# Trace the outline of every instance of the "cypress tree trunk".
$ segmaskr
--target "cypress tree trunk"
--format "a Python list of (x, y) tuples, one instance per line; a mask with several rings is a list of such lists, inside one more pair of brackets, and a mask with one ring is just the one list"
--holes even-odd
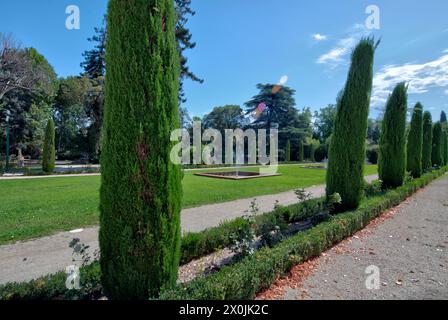
[(407, 89), (405, 83), (400, 83), (395, 88), (392, 94), (387, 101), (385, 114), (382, 124), (382, 130), (380, 140), (378, 168), (379, 172), (379, 176), (382, 181), (385, 188), (402, 186), (404, 180), (406, 169), (406, 138), (405, 134), (407, 109)]
[(53, 173), (55, 166), (55, 128), (53, 119), (50, 119), (47, 124), (45, 133), (43, 150), (42, 161), (42, 169), (44, 173), (49, 174)]
[(303, 141), (299, 141), (298, 148), (297, 160), (300, 162), (303, 162), (304, 158), (304, 148)]
[(430, 170), (432, 167), (432, 142), (433, 134), (432, 121), (432, 117), (430, 112), (426, 111), (423, 116), (423, 135), (422, 158), (422, 169), (426, 171), (426, 170)]
[(286, 145), (285, 156), (285, 161), (290, 162), (291, 160), (291, 145), (290, 140), (288, 140)]
[(104, 291), (110, 299), (144, 299), (157, 296), (162, 286), (175, 284), (178, 272), (180, 243), (181, 176), (180, 167), (170, 162), (170, 151), (173, 144), (170, 140), (171, 130), (179, 127), (178, 100), (179, 59), (175, 37), (175, 14), (172, 0), (110, 0), (108, 8), (108, 34), (106, 62), (105, 114), (101, 160), (102, 170), (102, 181), (100, 193), (100, 239), (102, 282)]
[(423, 106), (418, 102), (414, 108), (414, 109), (411, 121), (407, 147), (407, 169), (410, 173), (412, 177), (417, 178), (421, 176), (422, 172), (422, 158), (423, 136)]
[(343, 202), (334, 210), (339, 211), (358, 207), (361, 198), (364, 183), (363, 178), (363, 170), (365, 158), (365, 141), (367, 130), (367, 123), (372, 85), (374, 55), (376, 47), (373, 38), (361, 40), (352, 54), (352, 60), (345, 88), (338, 100), (333, 134), (330, 142), (326, 192), (328, 198), (335, 193), (339, 193)]
[(443, 146), (442, 135), (442, 127), (440, 122), (436, 122), (434, 126), (433, 131), (432, 155), (432, 162), (433, 166), (439, 166), (439, 167), (443, 165), (443, 157), (442, 150)]

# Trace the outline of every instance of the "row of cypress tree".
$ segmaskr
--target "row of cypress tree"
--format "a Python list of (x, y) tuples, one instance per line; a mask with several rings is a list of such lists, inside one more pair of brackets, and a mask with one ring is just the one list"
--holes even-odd
[[(363, 169), (365, 158), (365, 140), (372, 85), (374, 54), (378, 44), (371, 38), (361, 40), (353, 52), (351, 64), (346, 84), (337, 101), (337, 110), (332, 137), (329, 149), (329, 156), (326, 191), (327, 198), (338, 192), (341, 197), (341, 202), (334, 211), (344, 211), (358, 207), (363, 191), (364, 180), (363, 175)], [(403, 184), (407, 169), (414, 178), (421, 176), (422, 172), (433, 167), (448, 164), (448, 146), (446, 124), (446, 115), (442, 113), (441, 121), (432, 126), (431, 114), (427, 112), (423, 113), (423, 106), (419, 103), (414, 107), (408, 135), (406, 137), (407, 98), (407, 87), (405, 83), (399, 83), (394, 89), (387, 102), (382, 127), (378, 166), (379, 176), (383, 183), (383, 188), (394, 188)]]

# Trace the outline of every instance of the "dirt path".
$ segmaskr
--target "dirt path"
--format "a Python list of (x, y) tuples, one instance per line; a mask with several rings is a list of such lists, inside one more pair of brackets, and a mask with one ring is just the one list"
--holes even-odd
[[(81, 242), (91, 247), (91, 251), (98, 249), (98, 227), (90, 227), (72, 232), (63, 232), (53, 235), (33, 240), (0, 246), (0, 284), (9, 282), (30, 280), (37, 277), (62, 270), (72, 264), (72, 249), (68, 248), (68, 243), (74, 238), (79, 238)], [(181, 210), (181, 224), (183, 232), (195, 232), (219, 225), (223, 221), (230, 220), (244, 215), (254, 198), (244, 199)], [(289, 205), (297, 202), (297, 198), (293, 191), (289, 191), (278, 194), (255, 197), (261, 213), (272, 211), (277, 199), (281, 205)], [(315, 197), (319, 197), (325, 194), (325, 186), (315, 186), (305, 189)], [(376, 175), (366, 177), (367, 182), (377, 179)]]
[[(368, 227), (317, 258), (294, 268), (289, 276), (280, 280), (258, 298), (295, 300), (311, 299), (448, 299), (448, 175), (445, 175), (397, 207), (391, 210), (372, 222)], [(379, 271), (378, 289), (367, 289), (366, 280), (371, 288), (375, 286), (373, 273)], [(370, 270), (365, 270), (371, 265)]]

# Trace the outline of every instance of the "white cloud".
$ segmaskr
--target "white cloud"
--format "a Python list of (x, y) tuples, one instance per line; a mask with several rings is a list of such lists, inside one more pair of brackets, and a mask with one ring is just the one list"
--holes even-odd
[(323, 41), (327, 40), (327, 36), (326, 35), (322, 35), (318, 33), (313, 35), (313, 39), (317, 41)]
[[(420, 64), (413, 64), (409, 63), (401, 65), (387, 65), (375, 74), (373, 81), (373, 88), (371, 102), (372, 106), (383, 107), (389, 95), (397, 83), (405, 81), (408, 85), (408, 94), (420, 94), (428, 92), (432, 88), (448, 86), (448, 51), (444, 51), (445, 54), (435, 60)], [(448, 89), (444, 92), (447, 93)]]
[(444, 92), (447, 96), (448, 94), (448, 90), (447, 88)]
[(368, 31), (363, 24), (354, 24), (348, 31), (347, 35), (343, 38), (337, 42), (336, 46), (334, 46), (331, 50), (324, 54), (319, 57), (316, 62), (319, 64), (328, 64), (335, 67), (348, 61), (346, 58), (351, 52), (353, 48), (359, 39), (364, 36), (368, 35)]

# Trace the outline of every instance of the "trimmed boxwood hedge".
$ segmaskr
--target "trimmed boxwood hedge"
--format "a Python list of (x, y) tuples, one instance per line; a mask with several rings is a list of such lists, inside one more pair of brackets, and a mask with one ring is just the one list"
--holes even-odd
[(294, 266), (320, 254), (345, 238), (364, 228), (369, 222), (387, 209), (397, 205), (420, 188), (424, 186), (447, 171), (447, 166), (436, 171), (429, 173), (398, 188), (389, 191), (380, 196), (369, 198), (362, 202), (358, 209), (333, 216), (328, 222), (324, 222), (309, 230), (298, 234), (284, 241), (272, 248), (265, 247), (238, 263), (224, 268), (219, 272), (206, 277), (200, 277), (185, 285), (178, 285), (173, 289), (164, 291), (159, 298), (163, 299), (196, 300), (206, 299), (211, 300), (231, 300), (254, 299), (257, 293), (270, 287), (277, 277), (283, 275)]
[[(72, 299), (91, 299), (101, 296), (101, 291), (100, 270), (98, 261), (81, 268), (80, 280), (81, 290), (68, 290), (65, 285), (66, 275), (64, 272), (60, 272), (27, 282), (17, 283), (10, 283), (0, 287), (0, 300), (27, 300)], [(181, 263), (185, 264), (195, 259), (231, 245), (234, 237), (243, 234), (245, 230), (249, 227), (247, 220), (238, 217), (237, 219), (223, 223), (219, 226), (208, 229), (201, 232), (185, 234), (182, 238), (181, 245)], [(285, 223), (291, 223), (306, 220), (321, 212), (325, 207), (325, 198), (317, 198), (288, 206), (276, 208), (274, 211), (256, 216), (255, 221), (255, 232), (258, 236), (262, 232), (263, 226), (267, 224), (274, 225)]]

